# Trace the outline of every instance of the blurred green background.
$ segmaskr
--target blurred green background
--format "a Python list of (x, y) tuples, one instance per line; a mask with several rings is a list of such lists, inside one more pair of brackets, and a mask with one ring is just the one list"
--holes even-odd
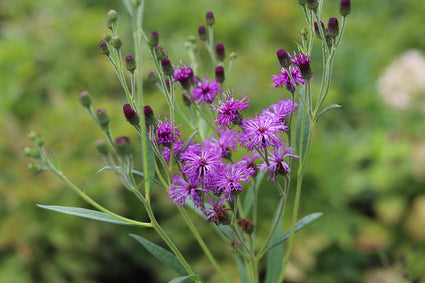
[[(119, 29), (124, 41), (124, 54), (131, 54), (129, 22), (120, 1), (4, 0), (0, 2), (0, 169), (0, 282), (165, 282), (177, 275), (154, 259), (127, 234), (141, 231), (48, 212), (36, 207), (36, 203), (88, 207), (83, 201), (50, 174), (34, 175), (25, 168), (30, 159), (23, 156), (22, 149), (30, 144), (26, 137), (28, 130), (35, 130), (45, 137), (47, 147), (55, 150), (68, 177), (101, 203), (126, 216), (143, 220), (144, 210), (121, 186), (118, 179), (110, 173), (95, 174), (104, 165), (94, 146), (94, 141), (102, 135), (79, 104), (78, 93), (85, 88), (90, 92), (96, 108), (105, 108), (111, 117), (114, 135), (136, 136), (121, 114), (124, 96), (107, 59), (98, 53), (98, 43), (107, 31), (104, 23), (107, 11), (112, 8), (119, 12)], [(420, 0), (402, 0), (380, 1), (354, 0), (342, 45), (335, 60), (333, 82), (328, 102), (342, 104), (343, 108), (330, 113), (321, 120), (316, 131), (303, 187), (301, 216), (318, 211), (325, 212), (319, 220), (298, 234), (288, 274), (288, 282), (402, 282), (404, 277), (409, 282), (423, 277), (425, 268), (425, 103), (425, 65), (423, 55), (425, 44), (423, 21), (425, 2)], [(196, 35), (198, 26), (204, 23), (205, 12), (214, 10), (216, 21), (215, 30), (216, 42), (224, 42), (227, 52), (237, 51), (239, 55), (227, 84), (238, 95), (250, 95), (254, 112), (289, 94), (270, 88), (270, 74), (277, 72), (275, 51), (280, 48), (295, 51), (298, 33), (304, 26), (302, 11), (295, 0), (210, 0), (146, 1), (144, 29), (160, 31), (160, 44), (168, 51), (173, 62), (190, 61), (183, 47), (188, 36)], [(210, 282), (220, 282), (193, 238), (187, 236), (187, 229), (166, 196), (159, 193), (153, 196), (159, 219), (197, 270)], [(226, 263), (226, 271), (238, 279), (230, 254), (231, 249), (216, 241), (208, 226), (200, 220), (198, 224), (217, 257)], [(157, 104), (159, 93), (147, 90), (147, 101), (157, 113), (164, 111), (163, 104)], [(324, 18), (338, 15), (338, 0), (325, 1)], [(272, 212), (267, 209), (274, 196), (265, 192), (261, 212), (266, 220)], [(418, 50), (413, 58), (399, 57), (410, 49)], [(142, 231), (144, 236), (160, 243), (151, 231)], [(319, 51), (315, 49), (312, 59), (320, 62)], [(199, 55), (207, 55), (199, 44)]]

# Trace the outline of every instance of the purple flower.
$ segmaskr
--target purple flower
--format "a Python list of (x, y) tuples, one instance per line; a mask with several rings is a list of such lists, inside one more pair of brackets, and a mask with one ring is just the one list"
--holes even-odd
[[(284, 86), (286, 86), (288, 90), (292, 92), (295, 91), (295, 86), (293, 85), (291, 80), (286, 69), (282, 69), (280, 74), (275, 75), (271, 75), (273, 82), (274, 83), (270, 86), (273, 88), (281, 88)], [(296, 68), (289, 68), (290, 71), (294, 81), (296, 85), (299, 85), (304, 84), (307, 82), (301, 75), (300, 71)]]
[(280, 144), (279, 137), (280, 131), (288, 129), (283, 123), (279, 123), (272, 117), (267, 116), (263, 116), (257, 117), (257, 116), (248, 120), (244, 120), (242, 126), (243, 131), (240, 134), (240, 139), (241, 145), (245, 147), (250, 151), (257, 149), (266, 148), (270, 146), (274, 147)]
[(175, 67), (173, 74), (173, 80), (176, 82), (180, 82), (181, 85), (183, 89), (189, 90), (193, 82), (193, 72), (192, 68), (189, 67), (189, 68), (184, 65), (183, 65), (179, 67)]
[(220, 173), (219, 178), (216, 183), (217, 189), (216, 193), (223, 193), (228, 201), (232, 201), (233, 200), (231, 196), (232, 193), (236, 193), (243, 190), (243, 185), (239, 182), (252, 182), (249, 178), (251, 176), (250, 171), (246, 168), (235, 165), (231, 166), (232, 165), (226, 165)]
[(294, 161), (298, 156), (293, 154), (293, 150), (292, 147), (286, 147), (282, 145), (273, 150), (270, 154), (269, 161), (269, 165), (267, 165), (265, 161), (260, 167), (261, 172), (266, 170), (269, 171), (269, 175), (268, 179), (276, 180), (276, 175), (284, 175), (291, 172), (289, 165), (285, 161), (285, 157), (292, 157)]
[(282, 99), (284, 100), (280, 100), (275, 104), (273, 104), (264, 110), (260, 115), (261, 116), (268, 116), (275, 117), (276, 120), (280, 122), (284, 122), (286, 117), (289, 117), (290, 114), (293, 113), (298, 105), (298, 103), (293, 103), (291, 99)]
[(253, 153), (251, 156), (247, 155), (243, 155), (241, 160), (235, 164), (240, 167), (246, 168), (246, 169), (251, 176), (254, 176), (257, 170), (257, 165), (255, 162), (256, 159), (259, 158), (259, 154), (257, 152), (253, 152)]
[(169, 146), (177, 141), (179, 136), (181, 136), (180, 132), (177, 128), (177, 126), (172, 126), (167, 117), (166, 116), (163, 123), (159, 118), (156, 133), (156, 141), (154, 136), (154, 138), (155, 142), (159, 145)]
[[(177, 156), (181, 150), (184, 144), (184, 141), (180, 140), (178, 140), (174, 143), (173, 148), (173, 152), (175, 156)], [(164, 147), (162, 153), (162, 154), (164, 158), (167, 162), (170, 162), (171, 150), (169, 147)]]
[(212, 122), (218, 123), (219, 127), (224, 128), (230, 128), (233, 123), (239, 125), (241, 124), (241, 115), (238, 110), (244, 110), (249, 107), (249, 99), (247, 95), (242, 100), (235, 100), (234, 97), (233, 92), (228, 91), (225, 93), (223, 93), (223, 98), (219, 99), (218, 104), (213, 104), (212, 110), (217, 111), (218, 113), (217, 119)]
[(220, 171), (222, 164), (220, 156), (213, 152), (202, 149), (199, 151), (195, 149), (189, 148), (182, 154), (181, 159), (185, 161), (185, 163), (180, 170), (190, 179), (202, 178), (208, 174)]
[(229, 215), (225, 212), (232, 209), (227, 207), (223, 204), (224, 200), (225, 199), (219, 198), (215, 200), (208, 199), (206, 202), (212, 206), (208, 208), (201, 208), (201, 210), (204, 214), (205, 216), (204, 220), (207, 221), (215, 223), (216, 225), (229, 223), (230, 219)]
[(205, 140), (204, 143), (204, 148), (205, 148), (210, 151), (214, 152), (219, 155), (223, 158), (227, 158), (231, 156), (230, 148), (234, 150), (236, 150), (237, 146), (237, 142), (238, 132), (231, 130), (219, 130), (219, 137), (217, 140), (215, 137), (211, 137)]
[(173, 182), (170, 186), (168, 193), (169, 197), (172, 199), (174, 204), (180, 207), (185, 207), (185, 203), (188, 197), (193, 201), (196, 207), (200, 207), (202, 203), (201, 199), (200, 192), (206, 192), (205, 189), (199, 187), (200, 183), (192, 180), (188, 183), (178, 175), (173, 175)]
[(192, 99), (196, 101), (197, 101), (198, 106), (199, 105), (205, 102), (206, 103), (212, 103), (214, 100), (216, 96), (220, 91), (220, 86), (215, 80), (211, 82), (208, 82), (208, 79), (203, 80), (205, 81), (200, 81), (196, 83), (196, 85), (192, 91)]

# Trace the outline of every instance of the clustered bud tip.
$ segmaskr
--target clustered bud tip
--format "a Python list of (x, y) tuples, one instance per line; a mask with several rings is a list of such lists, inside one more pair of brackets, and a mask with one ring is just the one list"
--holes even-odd
[[(317, 22), (314, 22), (314, 28), (316, 35), (319, 39), (322, 39), (321, 36), (319, 27)], [(325, 31), (325, 27), (323, 22), (321, 20), (320, 23), (323, 31)]]
[(202, 41), (206, 41), (207, 39), (207, 32), (205, 26), (199, 26), (198, 28), (198, 32), (199, 36)]
[(210, 26), (214, 25), (215, 21), (213, 12), (210, 11), (206, 13), (206, 23), (209, 27)]
[(125, 155), (129, 155), (133, 152), (133, 148), (128, 137), (124, 136), (123, 136), (121, 137), (120, 137), (115, 140), (115, 144), (118, 155), (119, 154), (124, 156)]
[(350, 15), (351, 9), (351, 4), (350, 0), (341, 0), (340, 5), (340, 14), (344, 17), (346, 17), (349, 13)]
[(148, 128), (151, 126), (155, 126), (156, 122), (152, 108), (148, 105), (145, 105), (143, 109), (145, 119), (145, 123)]
[(103, 40), (99, 42), (100, 52), (100, 53), (104, 55), (109, 56), (109, 50), (107, 42), (104, 40)]
[(123, 105), (123, 112), (126, 119), (130, 124), (135, 125), (139, 125), (140, 120), (139, 116), (135, 110), (133, 110), (130, 104), (127, 104)]
[(125, 57), (125, 65), (126, 69), (132, 73), (133, 73), (136, 68), (136, 63), (134, 57), (131, 55), (129, 55)]
[(122, 42), (119, 36), (113, 36), (111, 40), (111, 43), (114, 48), (118, 50), (119, 49), (122, 47)]
[(107, 14), (106, 19), (106, 24), (108, 28), (112, 30), (113, 28), (113, 26), (116, 22), (118, 18), (118, 14), (117, 13), (115, 10), (111, 9)]
[(216, 52), (217, 59), (221, 61), (223, 61), (225, 57), (225, 52), (224, 45), (222, 44), (217, 44), (215, 48)]
[(110, 119), (105, 109), (101, 108), (96, 111), (96, 116), (98, 120), (98, 124), (103, 128), (107, 128), (109, 123)]
[(79, 97), (80, 98), (80, 102), (84, 107), (89, 108), (91, 104), (91, 99), (86, 90), (84, 90), (80, 92)]
[(336, 37), (339, 33), (338, 19), (333, 17), (331, 18), (329, 18), (328, 25), (328, 35), (332, 38), (336, 38)]
[(159, 33), (156, 31), (152, 31), (149, 36), (148, 41), (149, 46), (152, 48), (158, 45), (159, 43)]
[(316, 0), (309, 0), (305, 1), (307, 2), (307, 7), (311, 10), (316, 11), (319, 5), (318, 1)]
[(286, 50), (284, 49), (279, 49), (276, 53), (278, 60), (281, 66), (286, 69), (287, 68), (291, 65), (291, 60), (290, 56)]
[(225, 79), (224, 68), (221, 66), (217, 66), (215, 69), (215, 79), (218, 83), (222, 84), (223, 83)]

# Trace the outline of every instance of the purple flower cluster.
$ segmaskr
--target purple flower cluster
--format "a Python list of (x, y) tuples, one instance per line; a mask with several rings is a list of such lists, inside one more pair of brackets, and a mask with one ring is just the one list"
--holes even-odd
[(162, 145), (167, 147), (170, 146), (176, 142), (181, 135), (180, 131), (176, 128), (179, 126), (173, 126), (171, 122), (170, 121), (169, 122), (167, 117), (165, 117), (163, 122), (159, 118), (155, 136), (151, 137), (155, 142), (158, 145)]
[(214, 100), (216, 96), (220, 91), (220, 85), (215, 80), (209, 83), (207, 78), (205, 80), (197, 82), (191, 92), (192, 94), (192, 100), (197, 101), (198, 106), (199, 105), (203, 103), (212, 103)]
[[(276, 75), (271, 75), (273, 82), (274, 83), (270, 86), (273, 88), (282, 88), (285, 86), (289, 91), (293, 92), (295, 91), (295, 87), (291, 80), (287, 70), (282, 68), (280, 73)], [(298, 86), (306, 83), (307, 81), (302, 77), (300, 72), (298, 68), (289, 68), (290, 71), (295, 84), (296, 85)]]
[(217, 119), (212, 122), (217, 123), (220, 128), (230, 128), (232, 124), (241, 125), (242, 117), (239, 111), (247, 109), (249, 106), (249, 99), (247, 95), (242, 100), (235, 100), (233, 92), (228, 91), (225, 93), (223, 93), (223, 97), (219, 99), (218, 103), (212, 105), (212, 110), (217, 111), (218, 113)]

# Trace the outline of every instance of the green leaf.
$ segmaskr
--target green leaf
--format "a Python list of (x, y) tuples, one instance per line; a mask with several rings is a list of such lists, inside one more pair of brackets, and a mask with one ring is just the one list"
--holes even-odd
[(185, 280), (190, 279), (194, 279), (198, 281), (200, 280), (200, 276), (198, 275), (189, 275), (191, 276), (186, 276), (175, 278), (172, 280), (168, 282), (171, 283), (176, 283), (183, 282)]
[(66, 214), (71, 215), (77, 216), (94, 220), (106, 222), (115, 224), (124, 225), (133, 225), (133, 224), (125, 222), (110, 215), (102, 212), (83, 208), (73, 207), (60, 206), (46, 205), (41, 205), (37, 204), (38, 207)]
[(197, 130), (193, 132), (186, 140), (182, 148), (178, 154), (175, 159), (178, 160), (178, 159), (182, 153), (184, 153), (187, 148), (190, 144), (194, 138), (199, 132), (198, 130)]
[(343, 107), (341, 105), (337, 104), (332, 104), (326, 107), (316, 116), (316, 120), (322, 115), (329, 111), (333, 109), (339, 108)]
[[(273, 283), (278, 282), (282, 266), (283, 258), (283, 243), (281, 243), (272, 247), (268, 249), (267, 254), (267, 262), (265, 283)], [(278, 240), (281, 235), (283, 228), (281, 218), (281, 216), (279, 215), (277, 227), (272, 235), (271, 240), (272, 242)]]
[(240, 277), (242, 281), (242, 283), (249, 283), (248, 273), (244, 264), (241, 259), (238, 255), (234, 253), (234, 259), (238, 268), (240, 275)]
[(173, 269), (178, 273), (183, 276), (187, 276), (188, 274), (184, 267), (181, 263), (176, 256), (167, 250), (155, 244), (140, 236), (134, 234), (130, 234), (131, 238), (132, 237), (145, 247), (152, 255), (160, 261), (162, 262)]
[[(321, 213), (314, 213), (306, 216), (296, 223), (294, 231), (294, 233), (298, 232), (300, 230), (317, 219), (318, 218), (324, 214), (320, 212)], [(277, 245), (278, 245), (288, 239), (290, 235), (290, 230), (283, 235), (276, 241), (271, 244), (269, 248), (270, 249)]]
[(258, 173), (255, 180), (247, 191), (243, 202), (243, 217), (247, 217), (247, 216), (249, 213), (253, 203), (254, 199), (254, 190), (257, 191), (258, 191), (260, 185), (265, 174), (263, 173)]

